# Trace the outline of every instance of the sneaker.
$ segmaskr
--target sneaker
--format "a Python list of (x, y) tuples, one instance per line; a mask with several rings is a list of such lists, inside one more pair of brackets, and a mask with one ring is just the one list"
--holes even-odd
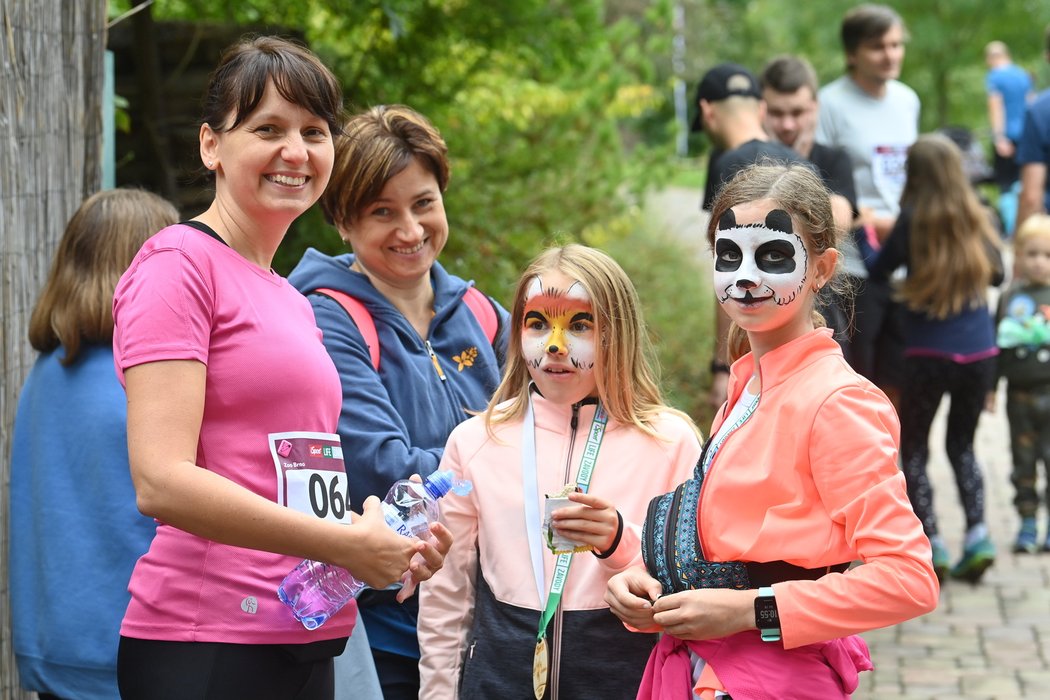
[(987, 569), (994, 563), (996, 553), (994, 545), (989, 538), (983, 538), (964, 550), (963, 557), (950, 571), (951, 578), (966, 581), (973, 584), (978, 583)]
[[(1039, 548), (1038, 543), (1038, 537), (1035, 520), (1034, 518), (1023, 518), (1022, 525), (1014, 543), (1013, 548), (1013, 553), (1023, 553), (1032, 554), (1037, 552)], [(1048, 543), (1044, 543), (1044, 551), (1046, 547)]]
[(934, 570), (939, 582), (943, 582), (948, 576), (951, 565), (949, 552), (943, 544), (935, 543), (931, 543), (932, 547), (932, 560)]

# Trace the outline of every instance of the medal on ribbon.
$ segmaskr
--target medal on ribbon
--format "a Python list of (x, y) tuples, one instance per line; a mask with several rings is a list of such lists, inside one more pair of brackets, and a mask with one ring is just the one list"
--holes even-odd
[(548, 647), (545, 638), (541, 637), (537, 641), (534, 652), (533, 673), (533, 680), (534, 692), (536, 700), (542, 700), (546, 690), (548, 678), (549, 666), (549, 660)]

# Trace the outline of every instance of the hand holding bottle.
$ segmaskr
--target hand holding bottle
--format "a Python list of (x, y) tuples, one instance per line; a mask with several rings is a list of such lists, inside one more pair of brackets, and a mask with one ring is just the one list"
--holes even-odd
[(278, 595), (307, 629), (316, 629), (366, 587), (383, 588), (401, 578), (404, 583), (396, 598), (401, 602), (410, 596), (419, 582), (428, 579), (441, 567), (452, 542), (451, 533), (438, 522), (440, 515), (437, 501), (450, 491), (465, 496), (473, 487), (469, 481), (455, 480), (450, 471), (438, 471), (424, 481), (406, 479), (395, 482), (381, 504), (374, 495), (365, 500), (361, 516), (355, 518), (352, 527), (365, 529), (355, 532), (372, 556), (352, 563), (354, 573), (340, 567), (307, 559), (303, 561), (285, 577), (278, 589)]
[(354, 517), (352, 526), (361, 543), (354, 548), (365, 555), (355, 557), (351, 565), (344, 567), (354, 572), (355, 577), (372, 588), (381, 589), (397, 581), (409, 570), (416, 555), (428, 547), (425, 542), (396, 532), (390, 528), (385, 519), (380, 500), (377, 496), (370, 496), (364, 501), (361, 515)]

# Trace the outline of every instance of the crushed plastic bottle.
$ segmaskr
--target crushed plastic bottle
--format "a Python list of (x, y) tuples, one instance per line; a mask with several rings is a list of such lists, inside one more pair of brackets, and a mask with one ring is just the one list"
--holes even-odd
[[(309, 630), (318, 628), (343, 607), (351, 598), (355, 598), (368, 586), (341, 567), (307, 559), (303, 561), (287, 575), (278, 588), (278, 596), (289, 607), (296, 618)], [(472, 490), (472, 482), (465, 480), (454, 480), (452, 471), (435, 471), (423, 483), (406, 479), (395, 482), (380, 505), (388, 526), (400, 535), (421, 538), (428, 535), (430, 523), (438, 520), (440, 516), (438, 501), (450, 491), (461, 496), (466, 495)]]

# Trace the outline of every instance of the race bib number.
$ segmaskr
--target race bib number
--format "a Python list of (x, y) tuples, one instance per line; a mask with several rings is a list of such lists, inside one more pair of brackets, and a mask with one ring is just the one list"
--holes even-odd
[(872, 160), (872, 171), (874, 184), (887, 202), (898, 203), (903, 190), (906, 178), (906, 165), (908, 146), (904, 145), (881, 145), (874, 148)]
[(268, 434), (269, 448), (276, 467), (278, 503), (285, 506), (321, 519), (350, 524), (349, 485), (345, 470), (340, 439), (337, 434), (306, 432), (289, 432)]

